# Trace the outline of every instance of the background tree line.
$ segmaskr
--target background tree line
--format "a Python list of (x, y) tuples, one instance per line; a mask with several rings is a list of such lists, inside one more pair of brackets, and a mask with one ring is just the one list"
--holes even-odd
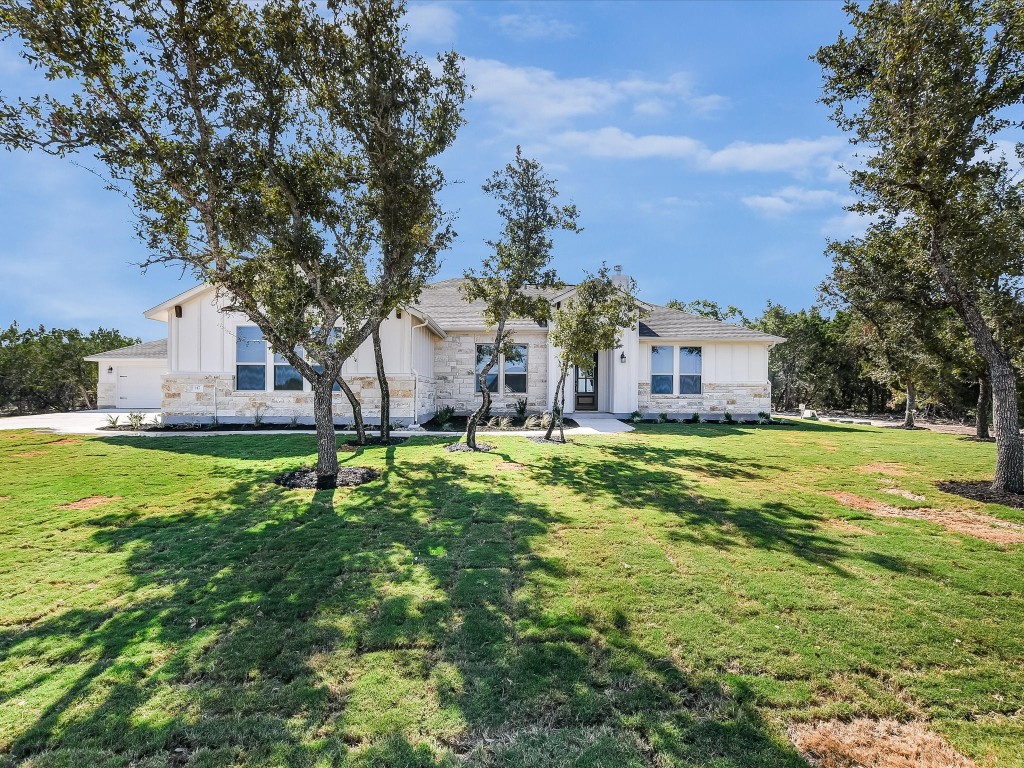
[(87, 356), (138, 343), (139, 339), (126, 336), (118, 331), (101, 328), (85, 333), (77, 329), (46, 328), (42, 326), (21, 330), (15, 322), (0, 333), (0, 413), (9, 412), (24, 413), (51, 410), (63, 411), (95, 407), (98, 372), (97, 365), (82, 359)]

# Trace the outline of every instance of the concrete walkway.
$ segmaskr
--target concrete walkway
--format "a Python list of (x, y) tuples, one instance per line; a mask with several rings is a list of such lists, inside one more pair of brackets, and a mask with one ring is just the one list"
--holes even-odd
[[(0, 417), (0, 430), (11, 430), (26, 429), (64, 434), (162, 437), (237, 434), (280, 435), (285, 434), (315, 434), (314, 430), (247, 430), (243, 432), (200, 431), (122, 432), (107, 431), (108, 415), (119, 414), (121, 424), (125, 424), (125, 416), (131, 412), (143, 412), (151, 422), (161, 414), (159, 410), (130, 410), (108, 409), (62, 413), (51, 413), (23, 416)], [(580, 426), (564, 430), (566, 435), (588, 435), (630, 432), (634, 428), (620, 421), (610, 414), (596, 413), (585, 415), (573, 414), (572, 417)], [(512, 435), (528, 437), (543, 436), (545, 430), (523, 431), (498, 431), (478, 430), (479, 435)], [(425, 432), (421, 430), (392, 430), (395, 436), (429, 435), (454, 437), (463, 433), (451, 433)], [(353, 434), (352, 432), (339, 430), (339, 434)]]

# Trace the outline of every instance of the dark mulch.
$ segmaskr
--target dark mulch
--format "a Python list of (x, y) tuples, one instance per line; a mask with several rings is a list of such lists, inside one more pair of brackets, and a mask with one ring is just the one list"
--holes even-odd
[(533, 442), (543, 444), (548, 444), (565, 445), (572, 444), (572, 440), (562, 440), (553, 438), (548, 440), (547, 438), (535, 436), (527, 438)]
[[(467, 443), (460, 441), (445, 445), (445, 450), (449, 452), (473, 452), (473, 449), (469, 447)], [(493, 450), (494, 446), (481, 442), (477, 442), (477, 451), (482, 452), (487, 452)]]
[[(381, 446), (385, 444), (379, 436), (367, 436), (366, 441), (363, 447), (372, 446)], [(401, 436), (391, 436), (386, 444), (389, 445), (398, 445), (407, 441), (409, 437)], [(341, 446), (359, 448), (359, 444), (354, 437), (341, 443)]]
[[(467, 416), (455, 416), (443, 424), (438, 423), (434, 418), (420, 425), (424, 430), (430, 432), (464, 432), (468, 420)], [(510, 416), (511, 426), (504, 431), (535, 430), (539, 427), (526, 428), (525, 419), (517, 416)], [(565, 418), (563, 422), (566, 428), (578, 427), (578, 423), (570, 418)], [(478, 430), (482, 431), (491, 429), (482, 421), (478, 426)]]
[(944, 481), (935, 484), (939, 489), (945, 492), (965, 498), (988, 503), (996, 503), (1013, 508), (1024, 509), (1024, 494), (1017, 494), (992, 490), (990, 483), (986, 481)]
[[(306, 423), (295, 423), (270, 422), (261, 424), (245, 423), (231, 423), (203, 424), (189, 423), (167, 424), (156, 424), (148, 423), (140, 429), (134, 430), (124, 422), (115, 427), (105, 426), (98, 428), (103, 431), (183, 432), (236, 432), (259, 431), (315, 431), (315, 425)], [(336, 424), (335, 429), (341, 431), (348, 431), (352, 429), (352, 425)]]
[(333, 484), (318, 485), (318, 477), (314, 467), (303, 467), (274, 478), (274, 483), (290, 488), (310, 489), (344, 487), (360, 485), (376, 479), (380, 476), (380, 472), (375, 469), (364, 467), (342, 467), (335, 477)]

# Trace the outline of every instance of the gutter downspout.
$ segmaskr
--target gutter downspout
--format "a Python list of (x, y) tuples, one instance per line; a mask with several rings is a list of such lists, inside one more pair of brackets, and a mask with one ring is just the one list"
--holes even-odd
[(419, 426), (418, 419), (418, 383), (419, 375), (413, 363), (414, 359), (415, 338), (414, 331), (428, 325), (428, 321), (426, 319), (418, 325), (411, 326), (410, 343), (410, 368), (414, 377), (414, 401), (413, 418), (412, 422), (413, 426)]

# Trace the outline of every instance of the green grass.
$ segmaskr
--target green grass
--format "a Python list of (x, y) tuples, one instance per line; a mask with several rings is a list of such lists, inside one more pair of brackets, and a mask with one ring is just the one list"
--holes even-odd
[[(268, 482), (274, 474), (312, 460), (311, 436), (102, 437), (60, 445), (52, 435), (0, 432), (0, 765), (55, 766), (531, 766), (803, 766), (784, 735), (793, 720), (862, 716), (924, 719), (981, 765), (1024, 766), (1024, 546), (1001, 547), (915, 520), (881, 519), (840, 506), (823, 492), (843, 490), (896, 505), (971, 508), (1023, 523), (1020, 511), (968, 502), (935, 490), (937, 479), (981, 479), (992, 472), (994, 447), (940, 434), (821, 425), (786, 428), (662, 425), (559, 447), (505, 436), (491, 454), (449, 454), (431, 437), (341, 457), (384, 470), (380, 481), (333, 492), (287, 491)], [(861, 468), (877, 462), (899, 462), (908, 474), (897, 479)], [(119, 498), (90, 510), (57, 509), (89, 495)], [(889, 483), (927, 497), (917, 503), (880, 492)]]

